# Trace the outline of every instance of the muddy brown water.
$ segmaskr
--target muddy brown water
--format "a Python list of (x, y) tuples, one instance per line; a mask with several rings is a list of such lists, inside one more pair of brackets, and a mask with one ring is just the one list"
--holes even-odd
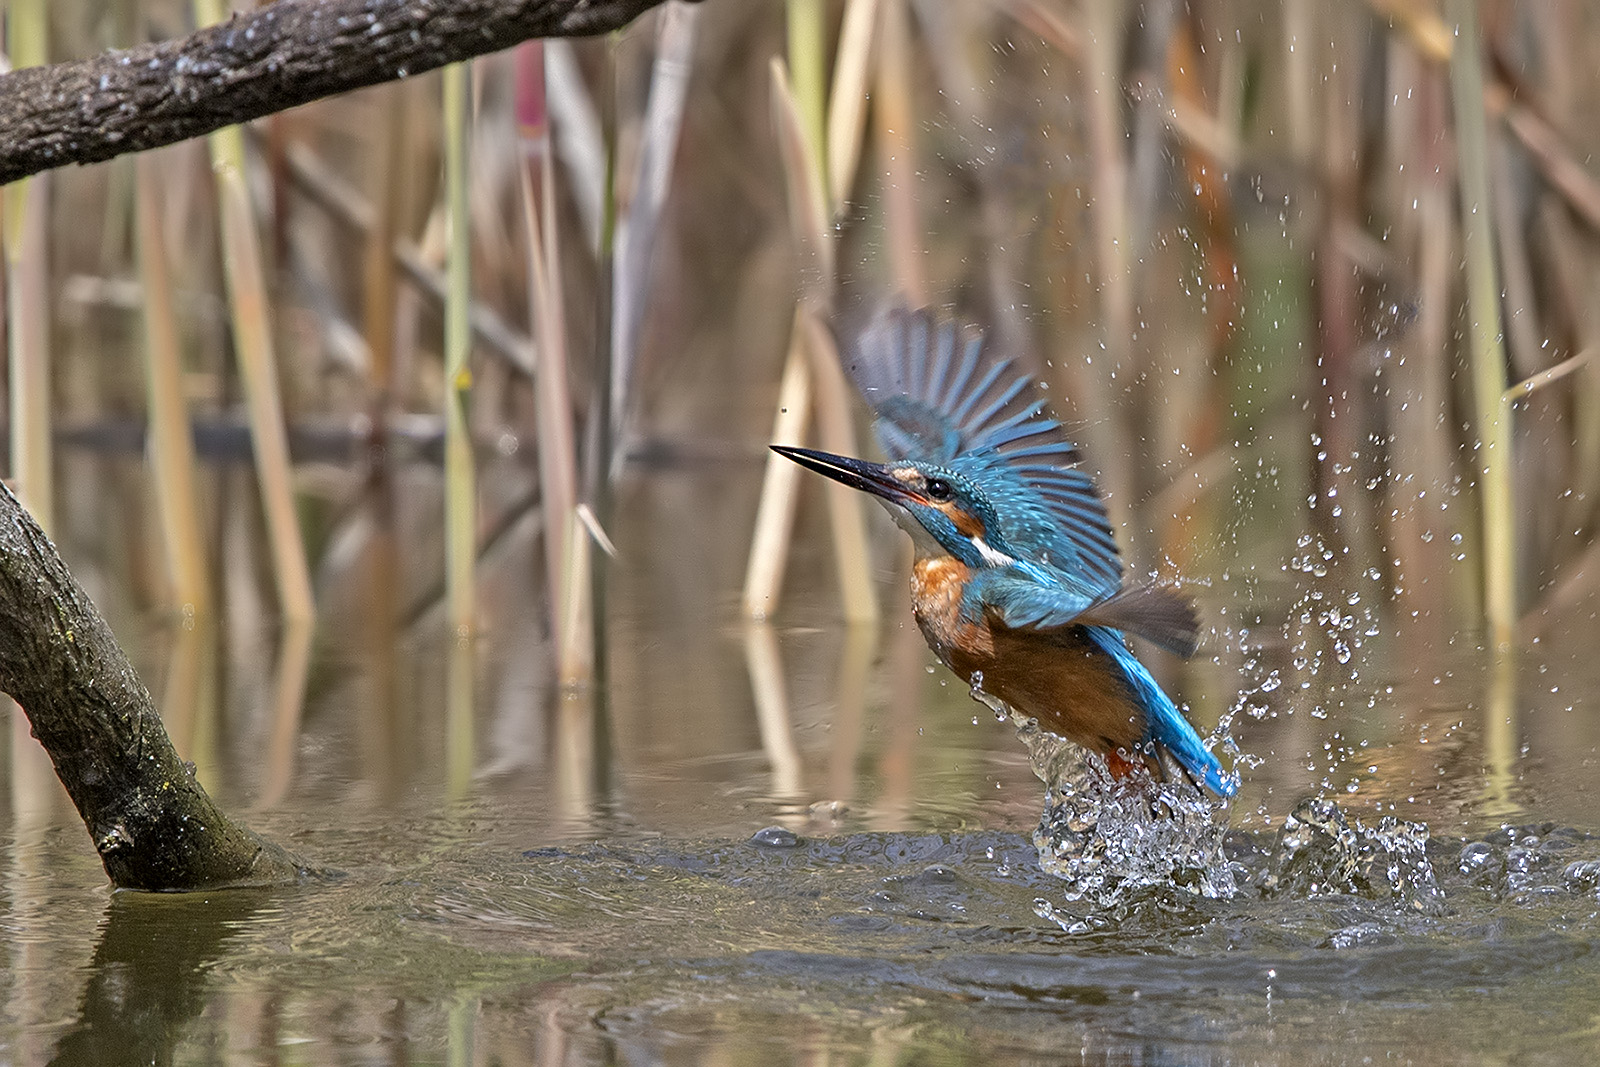
[[(0, 1047), (7, 1062), (970, 1064), (1576, 1063), (1600, 1047), (1600, 844), (1596, 803), (1592, 600), (1547, 619), (1532, 650), (1498, 671), (1467, 632), (1425, 657), (1359, 562), (1316, 575), (1314, 539), (1290, 540), (1269, 580), (1218, 577), (1200, 591), (1211, 632), (1196, 664), (1159, 666), (1208, 730), (1225, 714), (1245, 759), (1226, 848), (1240, 891), (1217, 901), (1158, 885), (1101, 908), (1070, 899), (1032, 844), (1045, 794), (1017, 737), (933, 664), (898, 603), (896, 532), (875, 520), (886, 621), (865, 635), (839, 623), (821, 513), (804, 519), (783, 607), (769, 627), (739, 621), (740, 530), (760, 469), (753, 460), (700, 459), (630, 477), (619, 502), (602, 701), (555, 694), (539, 647), (537, 530), (515, 524), (485, 566), (488, 631), (473, 651), (471, 705), (449, 696), (450, 643), (424, 606), (431, 578), (419, 535), (402, 523), (389, 555), (358, 518), (332, 519), (318, 586), (325, 612), (297, 690), (292, 640), (265, 623), (260, 577), (232, 574), (225, 636), (189, 650), (183, 632), (138, 610), (137, 568), (105, 549), (134, 518), (114, 491), (80, 504), (62, 542), (138, 657), (180, 743), (218, 793), (253, 824), (341, 874), (300, 888), (170, 897), (109, 892), (83, 832), (15, 733), (1, 865), (7, 967), (0, 975)], [(1428, 826), (1425, 862), (1443, 902), (1426, 908), (1385, 888), (1384, 856), (1367, 851), (1363, 876), (1326, 850), (1285, 866), (1280, 832), (1298, 803), (1320, 794), (1368, 829), (1387, 816)], [(399, 605), (424, 604), (397, 633), (372, 624), (373, 591), (388, 582)], [(438, 478), (412, 470), (404, 497), (426, 511)], [(69, 461), (111, 479), (118, 461)]]

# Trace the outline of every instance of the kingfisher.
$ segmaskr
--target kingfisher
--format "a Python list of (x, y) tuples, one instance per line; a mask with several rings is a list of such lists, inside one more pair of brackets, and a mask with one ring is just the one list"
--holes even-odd
[(915, 542), (912, 596), (914, 617), (931, 649), (953, 673), (1054, 733), (1101, 755), (1115, 779), (1143, 768), (1164, 779), (1170, 759), (1187, 777), (1223, 797), (1233, 796), (1237, 786), (1124, 639), (1130, 633), (1186, 657), (1196, 650), (1199, 626), (1190, 601), (1170, 585), (1125, 582), (1117, 544), (1093, 479), (1077, 465), (1082, 458), (1029, 375), (986, 343), (983, 333), (931, 312), (894, 306), (878, 314), (847, 348), (846, 371), (875, 413), (874, 431), (887, 460), (881, 463), (805, 448), (773, 444), (774, 451), (820, 474), (877, 497)]

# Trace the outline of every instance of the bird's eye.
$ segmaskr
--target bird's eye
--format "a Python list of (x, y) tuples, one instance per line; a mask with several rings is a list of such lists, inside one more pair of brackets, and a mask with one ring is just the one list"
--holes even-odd
[(942, 479), (935, 478), (927, 480), (925, 488), (926, 495), (932, 500), (941, 501), (949, 501), (953, 495), (953, 490), (949, 482)]

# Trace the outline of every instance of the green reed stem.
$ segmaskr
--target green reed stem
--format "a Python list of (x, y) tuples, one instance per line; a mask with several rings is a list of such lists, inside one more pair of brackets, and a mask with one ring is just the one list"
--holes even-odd
[(787, 7), (787, 27), (789, 75), (805, 139), (812, 150), (814, 172), (811, 176), (819, 188), (827, 189), (825, 149), (827, 133), (826, 20), (823, 0), (789, 0)]
[(470, 636), (474, 629), (475, 602), (476, 508), (475, 471), (468, 426), (471, 374), (468, 362), (471, 344), (470, 217), (468, 199), (468, 139), (470, 131), (470, 64), (463, 63), (446, 68), (443, 74), (445, 134), (446, 190), (449, 224), (445, 334), (445, 453), (447, 585), (451, 628), (458, 637)]
[(1483, 72), (1476, 0), (1450, 0), (1446, 13), (1458, 30), (1450, 65), (1459, 166), (1470, 329), (1468, 345), (1479, 445), (1477, 460), (1484, 541), (1485, 612), (1493, 645), (1498, 649), (1511, 645), (1516, 617), (1514, 503), (1511, 478), (1512, 440), (1509, 406), (1505, 403), (1506, 359), (1501, 321), (1489, 183)]

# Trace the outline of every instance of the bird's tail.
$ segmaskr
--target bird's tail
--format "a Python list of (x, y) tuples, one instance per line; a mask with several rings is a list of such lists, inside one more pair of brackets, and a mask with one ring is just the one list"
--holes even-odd
[(1144, 666), (1128, 650), (1119, 633), (1112, 630), (1091, 627), (1088, 632), (1097, 643), (1117, 660), (1146, 713), (1145, 740), (1165, 750), (1190, 777), (1217, 795), (1226, 798), (1234, 795), (1237, 788), (1237, 776), (1226, 774), (1217, 758), (1205, 748), (1198, 734)]

